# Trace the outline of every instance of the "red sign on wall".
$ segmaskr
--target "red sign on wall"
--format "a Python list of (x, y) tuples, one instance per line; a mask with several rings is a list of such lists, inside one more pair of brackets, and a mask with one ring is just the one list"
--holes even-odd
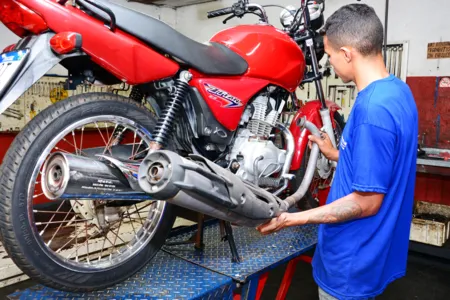
[(440, 85), (439, 83), (440, 88), (450, 88), (450, 79), (449, 77), (445, 77), (440, 80)]
[(439, 84), (439, 88), (438, 95), (441, 97), (445, 97), (446, 99), (450, 97), (450, 77), (443, 77), (442, 79), (441, 77)]

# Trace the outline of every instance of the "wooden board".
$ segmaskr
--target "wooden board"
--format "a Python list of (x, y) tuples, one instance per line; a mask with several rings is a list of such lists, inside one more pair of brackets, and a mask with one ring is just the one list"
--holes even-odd
[(429, 43), (428, 45), (427, 58), (430, 59), (435, 59), (450, 58), (450, 42), (439, 42), (435, 43)]

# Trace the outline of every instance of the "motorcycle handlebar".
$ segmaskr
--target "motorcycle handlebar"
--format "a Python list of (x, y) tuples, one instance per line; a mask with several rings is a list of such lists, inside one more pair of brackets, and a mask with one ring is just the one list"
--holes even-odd
[(219, 17), (225, 15), (234, 13), (234, 11), (233, 7), (228, 7), (226, 8), (220, 9), (208, 12), (207, 15), (208, 18), (212, 18)]

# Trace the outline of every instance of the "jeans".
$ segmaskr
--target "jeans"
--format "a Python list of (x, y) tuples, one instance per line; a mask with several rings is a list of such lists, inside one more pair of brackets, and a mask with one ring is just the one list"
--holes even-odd
[(319, 300), (338, 300), (338, 299), (332, 296), (327, 293), (322, 289), (319, 286)]
[[(319, 300), (337, 300), (339, 299), (331, 295), (326, 292), (319, 287)], [(365, 299), (360, 298), (359, 300), (373, 300), (376, 298), (363, 298)]]

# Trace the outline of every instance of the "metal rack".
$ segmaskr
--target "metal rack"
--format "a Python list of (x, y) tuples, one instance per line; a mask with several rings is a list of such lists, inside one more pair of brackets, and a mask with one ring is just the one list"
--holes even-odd
[[(138, 273), (124, 282), (102, 291), (80, 294), (57, 291), (40, 285), (9, 295), (8, 299), (50, 299), (54, 300), (83, 299), (232, 299), (234, 291), (238, 284), (242, 286), (241, 299), (255, 299), (260, 278), (266, 276), (268, 271), (280, 265), (299, 257), (305, 252), (313, 248), (317, 242), (317, 226), (311, 225), (285, 229), (277, 233), (267, 236), (263, 236), (253, 228), (235, 227), (233, 231), (237, 248), (241, 258), (241, 262), (232, 262), (228, 243), (221, 239), (219, 222), (213, 220), (205, 222), (204, 233), (204, 250), (195, 249), (193, 245), (185, 244), (174, 246), (164, 246), (150, 264)], [(173, 232), (167, 242), (183, 241), (195, 234), (198, 225), (193, 225)]]

